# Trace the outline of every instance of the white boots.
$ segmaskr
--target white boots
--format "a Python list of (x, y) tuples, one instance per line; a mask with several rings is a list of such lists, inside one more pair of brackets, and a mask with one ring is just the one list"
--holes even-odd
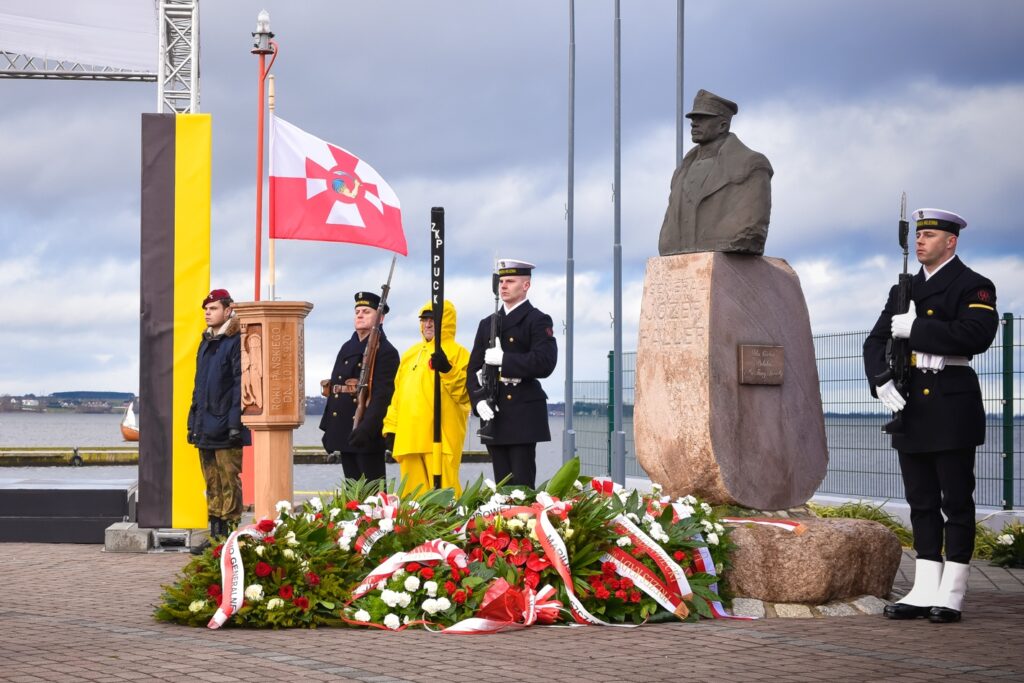
[(942, 571), (941, 579), (933, 605), (929, 613), (929, 621), (936, 623), (942, 623), (955, 622), (961, 619), (961, 605), (967, 589), (969, 570), (969, 565), (947, 561)]
[(943, 563), (934, 561), (917, 559), (915, 565), (915, 577), (912, 589), (906, 596), (894, 604), (885, 606), (883, 613), (885, 617), (892, 619), (912, 619), (930, 616), (930, 611), (933, 606), (940, 604), (937, 599), (943, 574)]

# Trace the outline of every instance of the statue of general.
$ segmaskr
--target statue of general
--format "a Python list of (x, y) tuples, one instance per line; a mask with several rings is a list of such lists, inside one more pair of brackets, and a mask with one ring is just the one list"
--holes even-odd
[(739, 111), (736, 103), (702, 89), (697, 92), (692, 111), (685, 116), (691, 120), (691, 139), (697, 145), (689, 151), (672, 177), (669, 201), (659, 239), (659, 252), (662, 256), (683, 253), (717, 251), (760, 255), (764, 252), (771, 207), (770, 181), (774, 171), (765, 156), (746, 147), (730, 130), (731, 118)]

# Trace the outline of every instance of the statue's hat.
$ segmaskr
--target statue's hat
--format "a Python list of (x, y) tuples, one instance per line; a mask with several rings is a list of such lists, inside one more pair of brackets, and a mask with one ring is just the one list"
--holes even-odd
[(691, 118), (695, 115), (705, 115), (730, 117), (738, 113), (738, 105), (734, 102), (703, 89), (699, 89), (695, 96), (693, 106), (693, 110), (685, 115), (687, 118)]

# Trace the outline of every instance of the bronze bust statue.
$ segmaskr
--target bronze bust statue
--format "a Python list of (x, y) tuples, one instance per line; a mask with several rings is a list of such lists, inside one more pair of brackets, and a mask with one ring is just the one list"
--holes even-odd
[(661, 255), (710, 251), (763, 255), (770, 215), (772, 166), (765, 156), (746, 147), (730, 130), (731, 118), (739, 111), (736, 103), (702, 89), (697, 92), (692, 111), (685, 116), (691, 120), (691, 140), (697, 144), (686, 155), (672, 176), (669, 203), (659, 238), (659, 251)]

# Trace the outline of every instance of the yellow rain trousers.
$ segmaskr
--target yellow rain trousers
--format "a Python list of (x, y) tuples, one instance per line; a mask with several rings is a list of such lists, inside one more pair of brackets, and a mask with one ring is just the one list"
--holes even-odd
[[(383, 424), (383, 434), (395, 433), (393, 456), (400, 466), (401, 476), (406, 480), (404, 492), (408, 495), (418, 488), (421, 492), (434, 487), (434, 474), (440, 474), (442, 487), (455, 489), (456, 495), (461, 493), (459, 471), (470, 409), (470, 401), (466, 387), (466, 374), (469, 352), (455, 341), (456, 325), (456, 312), (451, 302), (445, 300), (440, 335), (442, 347), (452, 367), (449, 372), (441, 374), (441, 453), (439, 471), (432, 467), (434, 449), (433, 426), (435, 372), (430, 366), (430, 357), (435, 349), (434, 341), (423, 341), (412, 346), (403, 354), (395, 381), (395, 391)], [(429, 301), (420, 311), (421, 315), (432, 310)]]

